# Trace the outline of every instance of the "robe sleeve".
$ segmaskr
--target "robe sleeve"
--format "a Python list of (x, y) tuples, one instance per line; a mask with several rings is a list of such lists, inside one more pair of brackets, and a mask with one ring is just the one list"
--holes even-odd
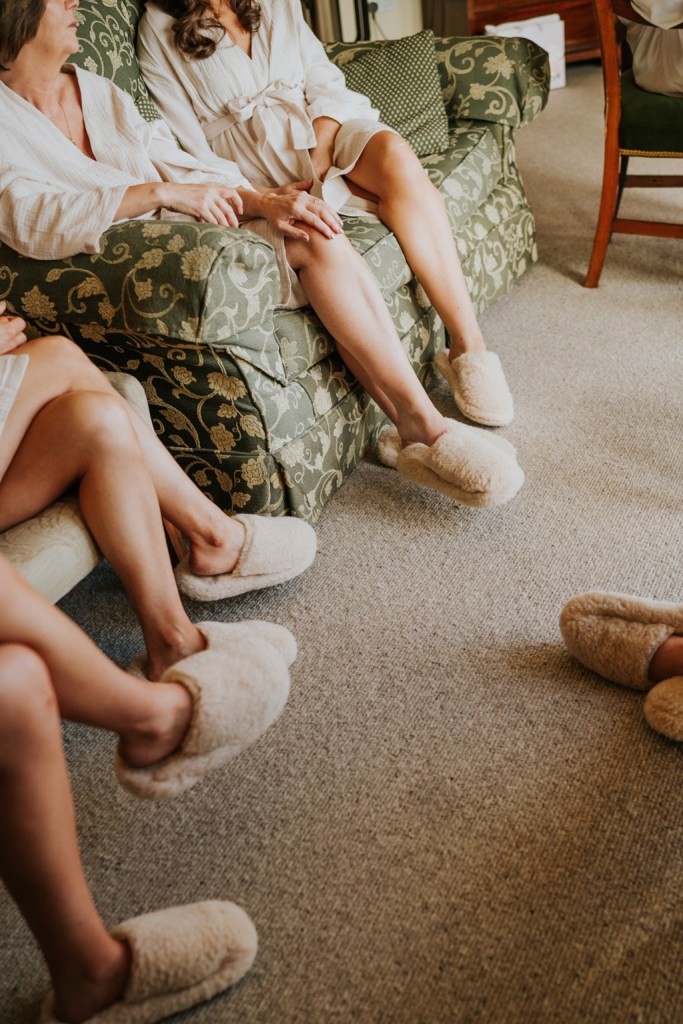
[(361, 118), (375, 121), (379, 121), (379, 113), (371, 104), (368, 98), (347, 88), (343, 72), (329, 60), (321, 43), (304, 20), (299, 1), (295, 0), (298, 10), (296, 14), (298, 31), (300, 55), (305, 74), (304, 89), (307, 115), (312, 121), (321, 116), (332, 118), (341, 124), (352, 119)]
[(141, 129), (144, 135), (149, 159), (163, 180), (179, 183), (196, 183), (221, 184), (233, 188), (253, 189), (241, 173), (236, 163), (214, 156), (212, 160), (205, 162), (203, 156), (199, 159), (179, 147), (167, 125), (161, 119), (154, 122), (143, 122)]
[[(165, 121), (177, 138), (187, 155), (192, 154), (194, 167), (177, 158), (181, 153), (169, 131), (157, 130), (150, 140), (150, 157), (156, 165), (159, 158), (159, 171), (166, 180), (179, 181), (205, 181), (218, 182), (234, 187), (252, 188), (235, 163), (217, 156), (209, 146), (189, 98), (176, 72), (163, 39), (159, 38), (148, 16), (143, 16), (140, 23), (137, 44), (138, 58), (143, 77), (151, 94)], [(176, 151), (174, 160), (168, 146), (169, 139)], [(193, 177), (203, 170), (204, 177)]]
[(54, 260), (67, 258), (79, 253), (99, 253), (101, 249), (101, 235), (112, 225), (117, 210), (127, 189), (126, 185), (94, 187), (86, 191), (74, 191), (56, 187), (32, 178), (29, 173), (18, 169), (0, 170), (0, 239), (23, 255), (39, 259)]

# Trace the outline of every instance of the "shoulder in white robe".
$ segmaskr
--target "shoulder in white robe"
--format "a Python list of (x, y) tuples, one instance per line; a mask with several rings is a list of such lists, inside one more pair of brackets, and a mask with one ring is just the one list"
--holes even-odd
[(77, 68), (70, 69), (77, 75), (86, 130), (96, 159), (92, 160), (62, 134), (49, 118), (0, 81), (0, 131), (5, 142), (0, 173), (0, 239), (24, 255), (41, 259), (62, 259), (78, 253), (99, 253), (102, 233), (111, 226), (128, 186), (157, 181), (220, 183), (232, 187), (250, 187), (236, 165), (213, 158), (205, 163), (180, 149), (163, 121), (148, 122), (143, 119), (129, 96), (105, 78)]

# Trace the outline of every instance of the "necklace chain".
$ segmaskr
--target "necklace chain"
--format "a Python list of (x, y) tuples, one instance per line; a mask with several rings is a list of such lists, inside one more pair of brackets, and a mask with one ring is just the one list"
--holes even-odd
[(57, 100), (60, 109), (67, 129), (67, 134), (70, 142), (75, 143), (75, 141), (71, 131), (68, 119), (61, 101)]

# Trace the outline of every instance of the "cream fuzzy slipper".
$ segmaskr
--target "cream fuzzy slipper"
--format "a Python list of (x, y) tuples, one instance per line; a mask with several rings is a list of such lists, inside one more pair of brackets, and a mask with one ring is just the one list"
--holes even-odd
[(489, 507), (506, 503), (518, 492), (524, 482), (524, 475), (516, 460), (516, 449), (505, 439), (454, 420), (449, 420), (446, 432), (430, 446), (417, 443), (402, 447), (398, 432), (394, 426), (385, 427), (377, 440), (376, 451), (379, 460), (414, 482), (434, 489), (448, 496), (459, 504), (472, 507)]
[[(257, 949), (257, 933), (251, 920), (241, 907), (226, 901), (208, 901), (190, 905), (170, 908), (128, 920), (112, 930), (112, 936), (127, 943), (131, 951), (130, 976), (122, 999), (89, 1019), (85, 1024), (153, 1024), (219, 994), (240, 980), (253, 964)], [(54, 1014), (54, 994), (50, 992), (43, 1003), (40, 1024), (58, 1024)]]
[(564, 607), (560, 616), (560, 629), (565, 643), (571, 654), (587, 667), (614, 682), (639, 690), (649, 689), (655, 685), (648, 677), (650, 661), (661, 644), (674, 634), (683, 634), (683, 605), (637, 598), (622, 594), (593, 592), (574, 597)]
[(451, 387), (457, 406), (466, 417), (480, 424), (490, 426), (503, 426), (512, 422), (514, 415), (514, 405), (499, 358), (495, 353), (485, 350), (463, 353), (451, 361), (445, 351), (436, 355), (434, 365)]
[(675, 676), (660, 682), (651, 689), (644, 702), (644, 711), (647, 722), (653, 729), (674, 740), (683, 741), (683, 676)]
[[(117, 751), (115, 763), (117, 777), (122, 786), (138, 798), (158, 800), (172, 799), (193, 786), (210, 772), (222, 766), (253, 744), (277, 719), (285, 706), (289, 692), (289, 671), (281, 651), (257, 633), (249, 636), (246, 632), (241, 636), (232, 635), (230, 642), (224, 646), (210, 645), (207, 649), (181, 660), (166, 670), (160, 681), (184, 684), (192, 697), (193, 709), (190, 724), (180, 749), (146, 768), (135, 768), (126, 764)], [(205, 633), (225, 624), (203, 623), (198, 627)]]
[(197, 601), (214, 601), (237, 596), (246, 592), (278, 585), (299, 575), (311, 565), (315, 557), (317, 541), (314, 529), (302, 520), (290, 517), (271, 518), (257, 515), (239, 514), (232, 517), (245, 527), (245, 540), (235, 568), (229, 573), (214, 575), (197, 575), (189, 569), (189, 555), (182, 559), (175, 571), (178, 588), (185, 595)]
[[(277, 624), (258, 620), (244, 620), (236, 623), (211, 622), (207, 621), (196, 623), (196, 627), (206, 641), (206, 650), (223, 650), (229, 658), (232, 645), (238, 643), (245, 638), (257, 641), (262, 640), (277, 649), (289, 667), (295, 662), (297, 654), (297, 643), (291, 632), (284, 627)], [(127, 666), (126, 671), (137, 678), (147, 680), (146, 668), (147, 654), (142, 651)]]

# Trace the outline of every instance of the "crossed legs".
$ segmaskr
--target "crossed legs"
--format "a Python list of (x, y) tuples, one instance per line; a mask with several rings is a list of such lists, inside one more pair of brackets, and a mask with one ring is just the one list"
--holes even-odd
[(31, 355), (24, 381), (5, 425), (0, 468), (0, 531), (39, 512), (73, 484), (78, 484), (81, 510), (95, 540), (120, 577), (140, 619), (148, 652), (148, 672), (157, 679), (170, 664), (201, 649), (205, 642), (186, 615), (176, 587), (163, 533), (162, 515), (177, 526), (190, 542), (192, 569), (202, 572), (227, 572), (233, 568), (243, 543), (243, 528), (221, 512), (190, 481), (149, 428), (125, 404), (102, 375), (72, 343), (62, 337), (32, 341), (16, 350)]

